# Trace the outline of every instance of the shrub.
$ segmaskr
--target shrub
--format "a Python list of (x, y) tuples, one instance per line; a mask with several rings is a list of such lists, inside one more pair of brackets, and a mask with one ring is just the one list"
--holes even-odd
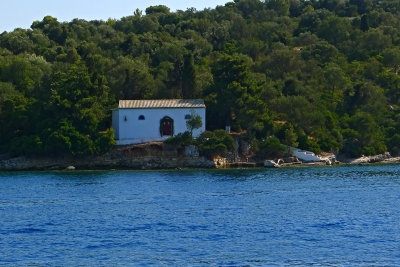
[(364, 146), (362, 150), (362, 153), (365, 155), (374, 155), (381, 154), (387, 151), (387, 149), (386, 145), (382, 142), (378, 141), (368, 146)]
[(232, 150), (234, 147), (234, 139), (224, 130), (215, 130), (214, 132), (208, 131), (203, 132), (196, 141), (198, 147), (201, 154), (208, 157), (212, 157), (217, 155), (221, 156), (228, 151)]
[(391, 154), (394, 156), (398, 156), (400, 151), (400, 134), (395, 133), (387, 142), (387, 145)]
[(311, 151), (315, 153), (315, 154), (319, 154), (321, 151), (320, 146), (315, 142), (307, 138), (309, 137), (305, 134), (299, 134), (298, 137), (299, 146), (297, 146), (301, 149)]
[(61, 154), (65, 153), (70, 152), (71, 146), (71, 142), (69, 138), (55, 131), (56, 132), (51, 133), (46, 140), (45, 143), (44, 149), (46, 153), (53, 154)]
[(272, 137), (267, 139), (262, 143), (260, 144), (258, 154), (261, 156), (269, 158), (270, 157), (279, 157), (284, 155), (282, 154), (286, 151), (286, 147), (280, 143), (279, 139), (275, 137)]
[(338, 151), (343, 146), (332, 136), (327, 134), (327, 135), (321, 137), (318, 143), (318, 144), (323, 151), (331, 152)]
[(226, 131), (222, 129), (217, 129), (219, 130), (215, 130), (214, 133), (218, 141), (222, 142), (225, 146), (226, 146), (227, 150), (232, 150), (234, 147), (234, 141), (233, 137), (229, 135)]
[(105, 134), (99, 134), (95, 137), (94, 144), (96, 153), (103, 153), (107, 152), (113, 148), (115, 146), (116, 142), (114, 138), (114, 130), (111, 128), (107, 129), (107, 130)]
[(22, 155), (41, 154), (43, 149), (43, 145), (42, 142), (38, 136), (34, 135), (30, 136), (24, 136), (12, 139), (9, 149), (9, 151), (13, 156)]
[(356, 158), (361, 156), (362, 154), (362, 148), (359, 141), (357, 140), (346, 140), (343, 145), (343, 149), (340, 152), (351, 157)]
[(89, 136), (80, 133), (76, 129), (70, 122), (64, 120), (59, 123), (59, 128), (51, 132), (45, 140), (46, 140), (44, 148), (45, 152), (51, 154), (60, 154), (83, 155), (88, 155), (93, 154), (94, 150), (94, 145), (92, 141)]
[(170, 137), (163, 142), (167, 144), (180, 145), (185, 146), (190, 145), (193, 143), (193, 139), (191, 133), (192, 132), (186, 131), (184, 133), (180, 133), (174, 136)]

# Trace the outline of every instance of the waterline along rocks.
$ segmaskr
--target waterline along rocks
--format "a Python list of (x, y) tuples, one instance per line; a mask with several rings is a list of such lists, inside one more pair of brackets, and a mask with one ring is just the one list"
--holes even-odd
[(74, 166), (77, 169), (164, 169), (187, 168), (215, 168), (215, 163), (203, 157), (199, 156), (197, 149), (193, 147), (187, 148), (155, 142), (146, 144), (116, 147), (111, 151), (99, 156), (71, 157), (40, 157), (38, 156), (7, 158), (0, 159), (0, 170), (12, 171), (15, 170), (64, 170), (70, 166)]

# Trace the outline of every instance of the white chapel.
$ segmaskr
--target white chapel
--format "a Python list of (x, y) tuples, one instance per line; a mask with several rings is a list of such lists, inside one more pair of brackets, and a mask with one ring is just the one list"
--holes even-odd
[(187, 131), (186, 121), (190, 119), (193, 113), (200, 116), (203, 124), (201, 128), (194, 130), (193, 136), (198, 137), (205, 129), (206, 107), (203, 99), (168, 99), (166, 100), (120, 100), (118, 108), (112, 110), (112, 123), (115, 134), (117, 145), (125, 145), (161, 141), (180, 133)]

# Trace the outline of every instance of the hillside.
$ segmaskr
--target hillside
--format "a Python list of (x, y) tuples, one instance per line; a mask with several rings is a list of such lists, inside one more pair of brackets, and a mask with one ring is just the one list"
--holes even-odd
[(207, 129), (212, 130), (231, 125), (233, 131), (246, 131), (254, 149), (268, 148), (268, 137), (275, 135), (282, 143), (314, 151), (340, 152), (352, 157), (378, 154), (389, 150), (394, 156), (400, 153), (400, 78), (398, 74), (400, 63), (400, 2), (396, 0), (308, 0), (237, 0), (212, 9), (170, 12), (167, 6), (151, 6), (144, 11), (136, 10), (133, 15), (119, 20), (95, 21), (75, 20), (63, 23), (50, 16), (34, 22), (30, 29), (18, 29), (0, 34), (0, 152), (15, 155), (43, 154), (48, 155), (87, 155), (104, 153), (113, 146), (113, 133), (111, 129), (111, 109), (122, 99), (204, 98), (207, 106)]

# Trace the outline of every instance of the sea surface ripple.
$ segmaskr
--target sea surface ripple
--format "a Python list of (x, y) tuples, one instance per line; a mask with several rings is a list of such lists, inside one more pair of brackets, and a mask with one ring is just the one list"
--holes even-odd
[(0, 173), (0, 266), (160, 266), (287, 266), (291, 265), (340, 266), (391, 266), (400, 265), (400, 165), (359, 166), (236, 170), (219, 170), (79, 172), (47, 172)]

